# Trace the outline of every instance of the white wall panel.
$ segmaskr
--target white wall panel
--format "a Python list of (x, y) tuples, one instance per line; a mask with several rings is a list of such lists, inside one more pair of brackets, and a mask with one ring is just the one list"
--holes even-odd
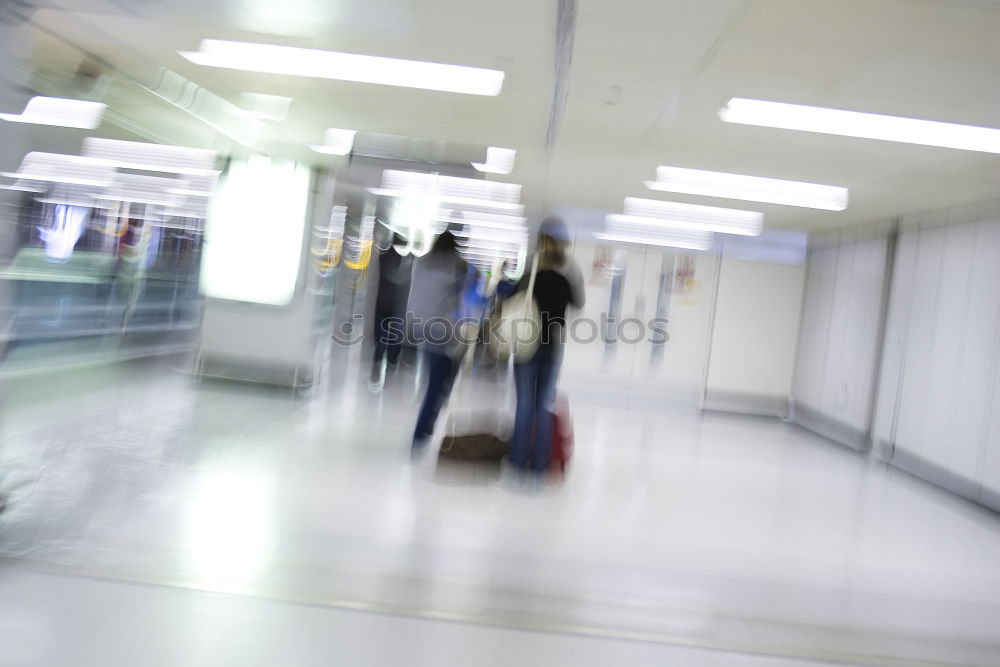
[(833, 245), (825, 243), (809, 253), (809, 281), (803, 305), (803, 323), (795, 372), (796, 422), (853, 447), (866, 447), (870, 427), (876, 359), (878, 355), (886, 263), (886, 238), (860, 238), (856, 231), (841, 233)]
[(911, 306), (907, 314), (907, 336), (903, 360), (902, 381), (897, 417), (896, 448), (902, 447), (919, 456), (923, 455), (923, 432), (929, 388), (927, 372), (927, 363), (933, 351), (933, 341), (940, 281), (939, 276), (944, 245), (945, 228), (937, 228), (921, 232), (917, 249), (917, 269), (914, 276)]
[[(965, 392), (958, 382), (958, 371), (963, 350), (969, 274), (976, 227), (973, 223), (948, 227), (944, 231), (944, 242), (938, 279), (939, 284), (932, 336), (931, 351), (925, 362), (926, 372), (909, 374), (911, 382), (920, 376), (926, 395), (919, 433), (919, 448), (925, 463), (933, 467), (925, 474), (934, 475), (939, 468), (946, 471), (950, 457), (948, 449), (957, 397)], [(909, 447), (909, 442), (901, 441), (897, 446)]]
[(724, 257), (720, 275), (706, 389), (706, 405), (713, 408), (784, 414), (791, 391), (805, 277), (805, 266), (743, 261)]
[(997, 352), (995, 349), (991, 372), (993, 379), (991, 395), (984, 396), (982, 401), (978, 403), (982, 408), (985, 419), (984, 437), (981, 443), (983, 450), (983, 467), (979, 478), (983, 495), (981, 499), (995, 509), (1000, 510), (1000, 374), (997, 367)]
[(968, 289), (968, 306), (964, 317), (962, 355), (958, 373), (951, 427), (948, 432), (950, 457), (947, 466), (964, 479), (979, 481), (987, 446), (986, 432), (989, 420), (984, 411), (992, 394), (998, 354), (1000, 301), (997, 287), (1000, 283), (1000, 224), (993, 221), (977, 223)]
[(841, 415), (845, 413), (849, 395), (851, 388), (847, 386), (843, 376), (843, 367), (847, 335), (850, 328), (857, 326), (856, 318), (852, 312), (855, 305), (850, 302), (851, 286), (854, 281), (853, 271), (856, 245), (852, 242), (839, 246), (833, 278), (834, 287), (830, 307), (830, 314), (826, 339), (825, 362), (823, 369), (821, 394), (819, 408), (825, 415)]
[(882, 321), (887, 252), (887, 241), (884, 237), (857, 243), (850, 287), (849, 303), (857, 305), (847, 314), (848, 324), (846, 331), (845, 352), (842, 367), (843, 381), (848, 390), (843, 419), (849, 424), (869, 430), (872, 416), (873, 395)]
[(815, 405), (819, 403), (819, 390), (822, 373), (822, 356), (819, 352), (820, 342), (814, 333), (820, 329), (817, 321), (826, 310), (813, 308), (809, 305), (818, 302), (821, 285), (822, 274), (818, 252), (810, 254), (806, 272), (806, 281), (804, 291), (802, 319), (800, 327), (800, 341), (797, 349), (796, 372), (793, 381), (793, 395), (799, 401)]
[(1000, 509), (1000, 275), (1000, 219), (995, 218), (936, 227), (925, 226), (934, 218), (924, 217), (924, 228), (914, 228), (900, 235), (886, 325), (874, 436), (893, 445), (880, 454), (892, 463), (969, 498)]
[(831, 319), (831, 306), (836, 284), (836, 269), (838, 260), (839, 246), (811, 252), (808, 260), (809, 268), (806, 292), (803, 304), (804, 312), (798, 352), (794, 385), (794, 394), (797, 402), (819, 410), (822, 400), (822, 392)]

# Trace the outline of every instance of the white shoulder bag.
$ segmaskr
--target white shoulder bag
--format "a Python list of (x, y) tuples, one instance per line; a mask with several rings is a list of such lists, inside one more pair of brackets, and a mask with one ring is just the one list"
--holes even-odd
[(537, 253), (533, 259), (527, 290), (512, 295), (501, 304), (498, 314), (494, 315), (497, 319), (490, 328), (490, 348), (501, 361), (512, 357), (515, 363), (521, 363), (530, 360), (537, 350), (540, 343), (542, 322), (540, 312), (534, 296), (534, 289), (538, 263)]

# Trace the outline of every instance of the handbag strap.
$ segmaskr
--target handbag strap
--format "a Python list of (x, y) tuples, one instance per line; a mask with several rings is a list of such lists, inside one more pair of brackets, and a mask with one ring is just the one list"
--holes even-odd
[(538, 263), (538, 254), (536, 253), (533, 258), (533, 260), (527, 290), (528, 299), (525, 299), (524, 311), (524, 315), (528, 317), (531, 302), (532, 302), (537, 271)]

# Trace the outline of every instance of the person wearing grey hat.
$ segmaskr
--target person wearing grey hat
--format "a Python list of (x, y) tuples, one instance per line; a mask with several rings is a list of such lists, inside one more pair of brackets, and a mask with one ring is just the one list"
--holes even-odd
[[(541, 316), (541, 339), (536, 352), (528, 361), (514, 364), (517, 404), (508, 462), (515, 468), (542, 473), (548, 468), (551, 452), (552, 430), (552, 416), (565, 333), (565, 315), (569, 305), (580, 309), (585, 303), (584, 284), (580, 268), (568, 253), (571, 237), (569, 228), (561, 218), (552, 216), (544, 219), (539, 228), (536, 250), (538, 261), (533, 294)], [(521, 281), (516, 290), (526, 290), (530, 279), (526, 276)]]

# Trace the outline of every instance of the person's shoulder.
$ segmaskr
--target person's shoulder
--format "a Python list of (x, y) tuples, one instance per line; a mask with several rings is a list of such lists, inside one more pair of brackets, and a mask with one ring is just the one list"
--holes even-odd
[(564, 271), (559, 268), (548, 268), (539, 271), (538, 275), (543, 276), (544, 274), (546, 280), (559, 283), (569, 283), (569, 280), (565, 274)]
[(570, 282), (564, 274), (559, 269), (547, 269), (539, 271), (537, 280), (548, 289), (552, 290), (565, 291), (571, 290), (572, 287)]

